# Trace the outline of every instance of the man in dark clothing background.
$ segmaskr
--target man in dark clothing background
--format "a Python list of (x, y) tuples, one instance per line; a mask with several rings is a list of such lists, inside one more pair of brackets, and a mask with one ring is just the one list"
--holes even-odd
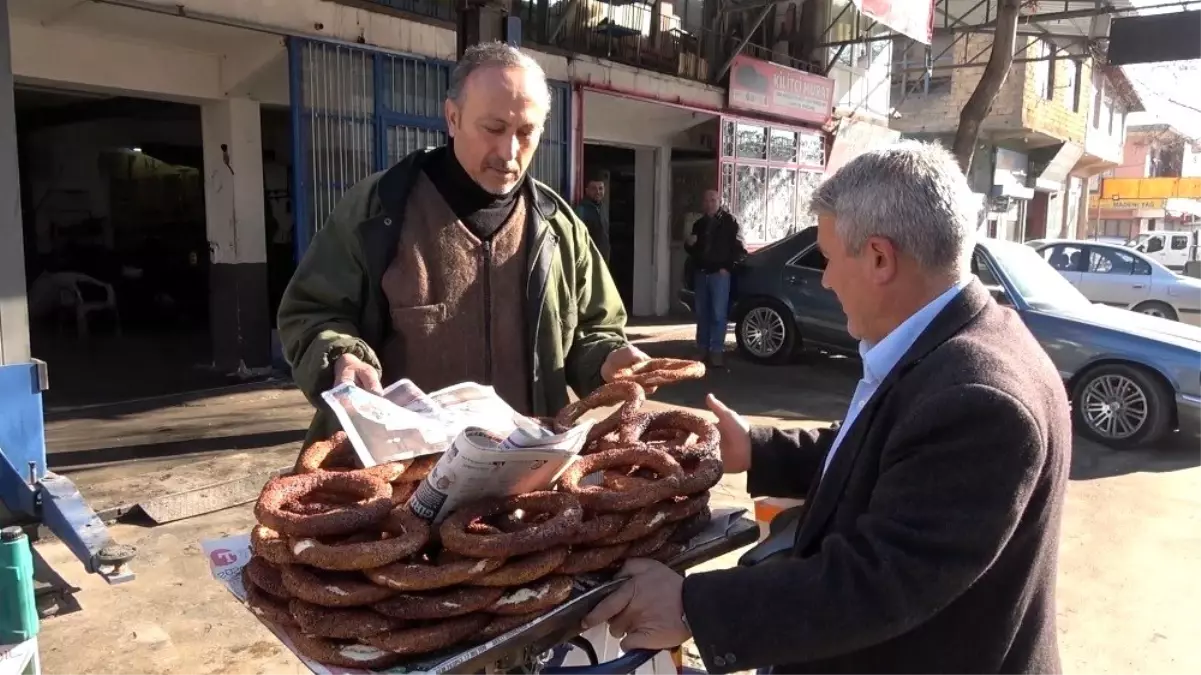
[(576, 214), (586, 226), (592, 239), (606, 264), (610, 262), (609, 224), (602, 207), (605, 191), (605, 184), (602, 178), (596, 177), (589, 179), (585, 188), (585, 196), (576, 207)]
[(703, 205), (704, 215), (694, 223), (685, 244), (694, 276), (695, 310), (697, 323), (696, 336), (697, 347), (706, 363), (718, 367), (724, 366), (724, 345), (727, 328), (732, 276), (735, 268), (746, 257), (746, 250), (738, 222), (722, 205), (717, 190), (705, 191)]
[(542, 68), (518, 49), (497, 41), (470, 47), (452, 72), (444, 109), (451, 142), (445, 147), (413, 152), (394, 167), (365, 179), (345, 193), (323, 228), (316, 233), (281, 301), (278, 323), (281, 341), (296, 383), (318, 410), (305, 443), (328, 437), (339, 425), (320, 394), (340, 382), (379, 392), (384, 384), (408, 377), (427, 392), (468, 380), (491, 386), (519, 413), (551, 417), (569, 402), (568, 389), (583, 397), (612, 377), (615, 371), (648, 358), (627, 342), (624, 332), (626, 313), (618, 292), (586, 229), (559, 195), (527, 175), (550, 109), (550, 94)]

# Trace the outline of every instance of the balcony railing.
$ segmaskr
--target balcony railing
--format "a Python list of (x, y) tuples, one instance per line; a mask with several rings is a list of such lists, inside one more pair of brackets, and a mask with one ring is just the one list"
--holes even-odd
[[(636, 67), (707, 83), (739, 42), (736, 38), (714, 31), (718, 23), (702, 3), (662, 0), (656, 21), (654, 2), (640, 0), (513, 0), (511, 11), (522, 20), (522, 39), (527, 44), (544, 46), (572, 53), (586, 54)], [(376, 6), (414, 15), (445, 21), (456, 21), (459, 2), (455, 0), (336, 0), (345, 4), (367, 7)], [(753, 57), (808, 71), (821, 72), (812, 64), (799, 61), (754, 44), (747, 44), (742, 52)], [(683, 7), (684, 14), (675, 14), (675, 7)]]
[(708, 56), (707, 31), (701, 26), (702, 18), (694, 5), (697, 16), (680, 16), (673, 13), (673, 2), (661, 2), (659, 16), (655, 16), (655, 5), (648, 2), (631, 2), (596, 0), (529, 0), (514, 3), (514, 10), (523, 20), (523, 31), (530, 42), (610, 60), (632, 66), (701, 81), (709, 80), (712, 59)]

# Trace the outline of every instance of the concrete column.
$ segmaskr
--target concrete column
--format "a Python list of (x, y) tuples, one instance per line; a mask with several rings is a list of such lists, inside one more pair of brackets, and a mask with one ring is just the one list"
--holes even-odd
[(210, 251), (210, 321), (215, 365), (221, 370), (232, 371), (243, 365), (250, 368), (266, 366), (270, 363), (270, 330), (264, 201), (260, 108), (256, 101), (235, 98), (211, 102), (202, 106), (202, 120), (206, 222)]
[(657, 186), (656, 147), (643, 147), (635, 150), (635, 183), (634, 284), (631, 313), (635, 316), (653, 316), (655, 309), (655, 225), (657, 209), (656, 193), (661, 186)]
[(671, 306), (672, 272), (671, 256), (672, 238), (672, 146), (668, 144), (659, 147), (656, 151), (655, 203), (653, 276), (655, 293), (654, 300), (654, 315), (665, 316), (670, 312)]
[(0, 98), (0, 364), (28, 363), (31, 359), (24, 253), (22, 209), (21, 208), (9, 19), (7, 0), (0, 0)]

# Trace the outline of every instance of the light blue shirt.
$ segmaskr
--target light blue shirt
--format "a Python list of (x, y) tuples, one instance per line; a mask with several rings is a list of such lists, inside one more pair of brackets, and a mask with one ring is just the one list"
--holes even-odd
[(865, 341), (860, 341), (859, 350), (863, 365), (863, 376), (858, 383), (845, 419), (825, 459), (822, 471), (823, 478), (845, 435), (859, 413), (871, 399), (881, 383), (937, 316), (970, 282), (972, 277), (968, 276), (941, 294), (907, 319), (878, 343), (872, 344)]

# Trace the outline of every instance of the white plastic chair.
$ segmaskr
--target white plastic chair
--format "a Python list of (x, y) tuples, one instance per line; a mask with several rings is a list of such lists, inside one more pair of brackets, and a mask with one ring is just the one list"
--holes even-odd
[[(59, 302), (59, 328), (61, 333), (64, 310), (73, 311), (78, 339), (87, 340), (90, 332), (88, 322), (89, 315), (96, 312), (111, 312), (114, 318), (116, 336), (121, 337), (120, 319), (113, 286), (82, 273), (72, 272), (58, 272), (51, 275), (58, 290)], [(84, 300), (83, 287), (91, 285), (104, 289), (104, 300)]]

